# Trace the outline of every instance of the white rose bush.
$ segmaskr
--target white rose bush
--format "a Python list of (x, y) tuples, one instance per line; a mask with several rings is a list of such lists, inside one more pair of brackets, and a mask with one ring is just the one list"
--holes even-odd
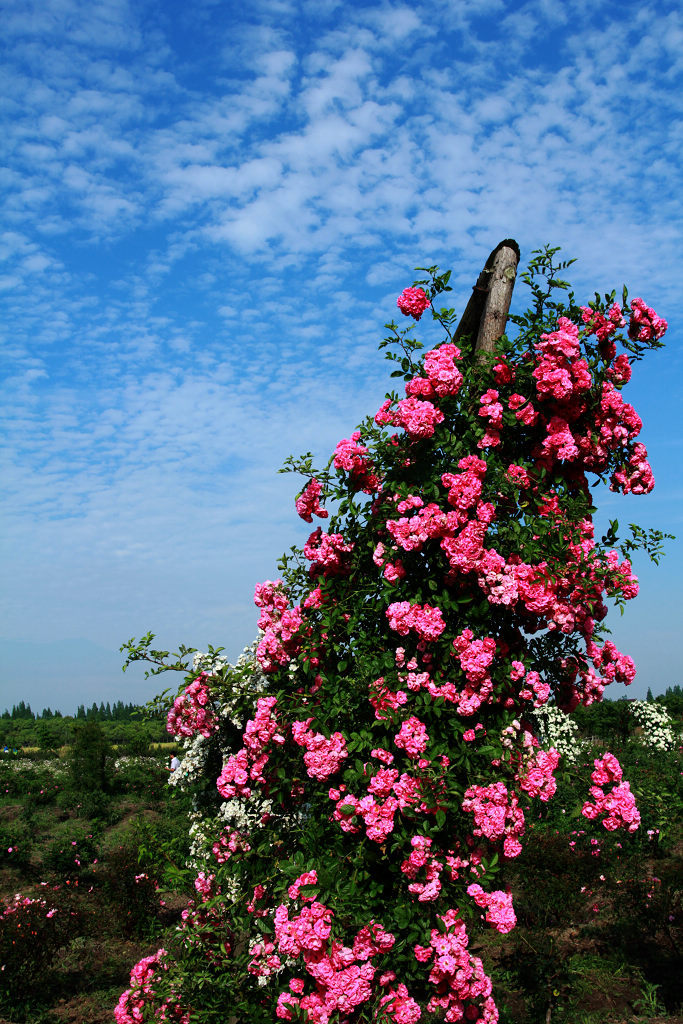
[(665, 706), (649, 701), (632, 701), (629, 705), (629, 712), (637, 723), (642, 729), (642, 742), (654, 750), (669, 751), (675, 748), (677, 744), (677, 739), (672, 720)]
[[(594, 536), (592, 483), (606, 482), (614, 492), (648, 494), (654, 483), (637, 412), (621, 395), (645, 350), (659, 347), (667, 324), (642, 300), (608, 295), (577, 306), (552, 248), (536, 252), (522, 278), (532, 292), (531, 308), (511, 321), (492, 355), (475, 353), (473, 338), (455, 335), (455, 312), (435, 307), (451, 276), (432, 267), (397, 299), (409, 328), (390, 323), (383, 343), (401, 387), (336, 448), (326, 466), (316, 471), (311, 455), (289, 459), (285, 468), (304, 476), (295, 511), (313, 527), (305, 545), (282, 558), (279, 578), (256, 585), (260, 640), (233, 668), (214, 651), (200, 658), (170, 710), (169, 728), (187, 743), (177, 783), (193, 788), (195, 891), (174, 944), (137, 967), (115, 1013), (118, 1024), (141, 1020), (262, 1024), (266, 1021), (355, 1022), (498, 1021), (495, 994), (485, 965), (471, 948), (484, 929), (506, 934), (516, 925), (513, 898), (505, 884), (505, 866), (524, 854), (529, 814), (553, 797), (563, 758), (571, 763), (571, 732), (550, 722), (601, 699), (606, 685), (632, 682), (636, 666), (606, 636), (607, 601), (631, 601), (639, 590), (628, 555), (639, 545), (656, 556), (663, 534), (635, 530), (622, 542), (615, 522), (603, 539)], [(636, 803), (616, 757), (605, 751), (587, 780), (583, 813), (598, 829), (634, 831), (640, 822)], [(128, 644), (129, 660), (156, 660), (158, 669), (187, 666), (188, 649), (170, 666), (149, 636)], [(416, 326), (427, 311), (439, 338), (421, 359)]]

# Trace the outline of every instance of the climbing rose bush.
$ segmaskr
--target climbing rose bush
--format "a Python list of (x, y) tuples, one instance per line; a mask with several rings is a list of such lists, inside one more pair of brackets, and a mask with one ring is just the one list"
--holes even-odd
[[(609, 600), (620, 604), (637, 596), (638, 583), (616, 526), (601, 540), (594, 535), (592, 482), (603, 480), (622, 493), (647, 493), (654, 483), (638, 415), (621, 394), (645, 349), (658, 347), (666, 324), (642, 301), (609, 295), (578, 307), (550, 248), (537, 253), (522, 277), (533, 293), (530, 310), (510, 318), (511, 328), (491, 355), (474, 354), (472, 338), (454, 336), (454, 311), (434, 308), (450, 277), (432, 268), (397, 300), (401, 312), (417, 321), (429, 307), (439, 337), (422, 360), (413, 330), (389, 323), (385, 347), (402, 385), (337, 448), (324, 468), (315, 468), (311, 454), (287, 460), (285, 468), (305, 477), (294, 507), (303, 520), (328, 519), (280, 562), (280, 578), (256, 585), (260, 639), (235, 668), (199, 658), (217, 728), (201, 731), (198, 696), (171, 711), (173, 728), (194, 721), (195, 735), (185, 741), (195, 801), (193, 861), (197, 874), (195, 897), (185, 913), (175, 960), (134, 985), (121, 1012), (136, 998), (194, 1020), (306, 1020), (319, 1024), (383, 1020), (414, 1024), (427, 1012), (447, 1021), (498, 1021), (495, 997), (484, 963), (470, 952), (471, 938), (485, 928), (507, 933), (515, 926), (514, 900), (505, 883), (506, 864), (524, 855), (529, 817), (554, 795), (563, 752), (548, 741), (550, 718), (601, 700), (606, 685), (632, 683), (636, 666), (604, 636)], [(607, 753), (595, 765), (583, 814), (601, 827), (634, 831), (640, 817), (617, 760)], [(662, 538), (639, 533), (651, 552)]]

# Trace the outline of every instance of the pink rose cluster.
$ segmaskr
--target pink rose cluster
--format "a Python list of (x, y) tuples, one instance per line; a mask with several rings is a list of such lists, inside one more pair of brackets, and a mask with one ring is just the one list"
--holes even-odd
[[(622, 769), (616, 757), (610, 753), (606, 753), (594, 761), (595, 768), (591, 776), (594, 783), (589, 792), (594, 802), (587, 801), (582, 808), (582, 814), (591, 821), (603, 815), (602, 825), (609, 831), (625, 829), (632, 833), (638, 829), (641, 820), (629, 783), (622, 780)], [(613, 784), (609, 793), (602, 787)]]
[(208, 676), (203, 672), (176, 698), (167, 718), (167, 731), (174, 736), (192, 737), (198, 735), (208, 738), (218, 729), (217, 719), (211, 704), (211, 696), (209, 688), (206, 682)]
[(392, 712), (396, 712), (399, 708), (407, 703), (408, 696), (404, 690), (392, 691), (386, 686), (384, 677), (380, 677), (369, 686), (369, 700), (375, 710), (375, 717), (378, 721), (392, 719)]
[(541, 801), (546, 802), (555, 794), (557, 786), (554, 776), (560, 761), (560, 755), (554, 747), (547, 750), (536, 750), (519, 774), (519, 781), (521, 789), (531, 797), (538, 797)]
[(647, 457), (647, 448), (641, 443), (636, 443), (633, 447), (627, 462), (613, 472), (610, 483), (610, 490), (624, 493), (645, 494), (651, 492), (654, 487), (654, 476)]
[(618, 328), (622, 327), (625, 323), (621, 308), (618, 304), (614, 303), (607, 312), (607, 316), (589, 307), (581, 307), (583, 323), (587, 325), (588, 333), (596, 335), (603, 358), (608, 361), (614, 358), (616, 347), (613, 337)]
[[(516, 379), (516, 371), (504, 360), (494, 366), (493, 375), (497, 388), (488, 388), (480, 397), (479, 415), (485, 420), (484, 434), (477, 443), (480, 450), (500, 446), (506, 405), (522, 425), (542, 431), (533, 456), (549, 470), (557, 462), (574, 464), (577, 476), (586, 469), (599, 473), (605, 469), (611, 452), (626, 448), (626, 463), (612, 479), (613, 488), (645, 494), (654, 484), (644, 445), (634, 458), (631, 445), (643, 425), (632, 407), (622, 399), (613, 384), (622, 385), (630, 379), (631, 369), (627, 355), (616, 356), (615, 332), (626, 323), (621, 308), (615, 302), (605, 314), (587, 307), (581, 307), (585, 338), (596, 334), (602, 359), (608, 364), (607, 374), (610, 379), (603, 382), (599, 406), (589, 402), (594, 381), (586, 359), (581, 354), (579, 327), (566, 317), (559, 317), (556, 330), (542, 335), (531, 356), (534, 361), (531, 375), (535, 394), (511, 393), (511, 386)], [(443, 417), (437, 401), (458, 393), (463, 379), (454, 362), (461, 354), (450, 342), (428, 353), (423, 364), (426, 375), (412, 378), (406, 385), (407, 398), (395, 404), (387, 399), (375, 416), (377, 424), (402, 427), (413, 440), (431, 437)], [(631, 301), (629, 336), (642, 342), (659, 341), (668, 324), (640, 299)], [(411, 316), (409, 298), (417, 289), (406, 289), (397, 302)]]
[(444, 1021), (448, 1022), (469, 1021), (479, 1021), (483, 1024), (496, 1024), (499, 1018), (495, 1003), (491, 997), (492, 987), (490, 979), (485, 973), (480, 958), (471, 955), (467, 949), (469, 938), (463, 921), (459, 920), (457, 909), (449, 909), (445, 914), (439, 915), (443, 928), (435, 928), (431, 930), (429, 946), (416, 945), (413, 950), (419, 963), (431, 963), (429, 982), (435, 986), (437, 993), (428, 1000), (427, 1009), (431, 1014), (445, 1011)]
[(474, 883), (467, 887), (467, 892), (478, 906), (486, 909), (485, 919), (487, 923), (492, 924), (499, 933), (507, 933), (514, 929), (516, 922), (516, 916), (513, 909), (511, 893), (498, 890), (489, 893), (484, 891), (479, 884)]
[(457, 708), (461, 715), (470, 716), (476, 713), (482, 705), (492, 697), (493, 682), (488, 670), (493, 663), (496, 651), (496, 641), (492, 638), (476, 639), (471, 629), (467, 628), (453, 640), (454, 657), (457, 657), (466, 680), (466, 684), (457, 696)]
[(353, 544), (346, 543), (342, 535), (323, 533), (319, 526), (309, 537), (303, 548), (304, 555), (312, 563), (309, 570), (311, 576), (320, 576), (327, 577), (348, 575), (351, 570), (350, 562), (348, 557), (353, 550)]
[[(408, 858), (401, 865), (401, 870), (408, 878), (413, 880), (408, 886), (408, 891), (417, 898), (419, 903), (431, 902), (437, 899), (441, 891), (442, 885), (440, 876), (444, 866), (443, 862), (437, 859), (431, 852), (432, 838), (419, 835), (411, 839), (412, 850)], [(425, 872), (425, 882), (417, 881), (418, 874), (423, 868)]]
[(309, 718), (304, 721), (293, 721), (292, 726), (292, 737), (295, 743), (305, 748), (304, 761), (309, 777), (322, 781), (336, 773), (348, 755), (346, 748), (346, 740), (340, 732), (335, 732), (328, 738), (319, 732), (315, 733), (308, 727), (313, 719)]
[(355, 489), (371, 494), (379, 490), (380, 486), (380, 480), (373, 467), (368, 457), (368, 449), (360, 443), (361, 433), (359, 430), (352, 433), (351, 439), (343, 439), (336, 446), (333, 459), (335, 467), (344, 471), (348, 474), (349, 482), (353, 484)]
[(434, 398), (434, 396), (444, 397), (457, 395), (463, 383), (463, 376), (456, 363), (461, 357), (461, 351), (453, 344), (448, 343), (440, 346), (427, 353), (424, 359), (423, 366), (426, 376), (416, 376), (406, 383), (405, 390), (408, 397)]
[(495, 843), (503, 839), (503, 851), (506, 857), (512, 858), (518, 856), (522, 848), (518, 838), (524, 834), (525, 826), (524, 814), (515, 793), (509, 794), (506, 785), (499, 781), (488, 786), (473, 785), (466, 790), (462, 805), (462, 810), (473, 814), (475, 824), (472, 835), (484, 837)]
[(324, 519), (328, 517), (329, 513), (320, 504), (320, 496), (322, 492), (322, 486), (317, 478), (313, 477), (303, 490), (300, 496), (296, 499), (295, 506), (298, 515), (306, 522), (311, 523), (313, 515)]
[(660, 340), (668, 328), (667, 321), (657, 315), (654, 310), (646, 305), (642, 298), (634, 298), (631, 303), (631, 321), (629, 327), (629, 336), (635, 340), (643, 341)]
[[(503, 556), (494, 548), (485, 546), (487, 534), (496, 517), (492, 503), (481, 501), (487, 463), (477, 456), (465, 456), (458, 462), (459, 473), (446, 473), (441, 476), (451, 510), (445, 511), (434, 501), (426, 505), (420, 495), (394, 496), (391, 501), (400, 517), (393, 512), (386, 521), (387, 538), (376, 546), (373, 559), (388, 580), (399, 581), (407, 576), (408, 568), (396, 554), (427, 551), (430, 544), (438, 543), (450, 563), (449, 583), (472, 574), (491, 605), (504, 605), (518, 612), (532, 632), (544, 627), (568, 634), (578, 630), (589, 643), (596, 623), (608, 612), (602, 594), (620, 594), (626, 601), (637, 595), (637, 582), (627, 561), (619, 565), (614, 555), (597, 556), (591, 520), (582, 521), (580, 543), (568, 543), (568, 560), (559, 575), (548, 562), (525, 563), (518, 554)], [(617, 672), (607, 659), (603, 678), (577, 665), (567, 703), (568, 710), (578, 699), (589, 704), (609, 681), (627, 681), (627, 663), (621, 655)], [(457, 697), (452, 683), (442, 690), (443, 697), (458, 703), (460, 712), (472, 714), (492, 696), (491, 676), (468, 677), (466, 689)], [(520, 697), (540, 707), (550, 696), (550, 686), (536, 673), (530, 671), (520, 691)], [(412, 613), (408, 602), (393, 602), (387, 611), (392, 627), (403, 636), (411, 631)], [(539, 500), (539, 514), (554, 519), (560, 529), (564, 520), (555, 494), (550, 494)], [(517, 467), (515, 487), (530, 477), (526, 470)]]
[(411, 632), (415, 632), (422, 641), (434, 641), (440, 636), (445, 628), (445, 624), (440, 608), (427, 605), (412, 604), (407, 601), (391, 603), (386, 612), (390, 628), (401, 635), (406, 636)]
[(290, 898), (303, 904), (301, 909), (291, 908), (284, 902), (275, 909), (273, 950), (296, 961), (302, 961), (302, 968), (313, 984), (312, 991), (305, 995), (307, 977), (295, 977), (290, 981), (289, 990), (281, 993), (277, 1003), (276, 1014), (279, 1019), (292, 1020), (303, 1010), (312, 1024), (327, 1024), (332, 1014), (339, 1014), (341, 1020), (348, 1018), (355, 1009), (373, 998), (376, 990), (373, 984), (377, 971), (372, 959), (391, 951), (396, 938), (372, 920), (357, 933), (351, 946), (346, 946), (331, 937), (332, 911), (312, 896), (303, 896), (300, 892), (301, 886), (315, 884), (318, 874), (312, 870), (299, 878), (290, 889)]
[(411, 439), (420, 440), (432, 437), (436, 426), (444, 421), (444, 413), (431, 402), (413, 397), (409, 397), (398, 401), (393, 411), (391, 399), (386, 400), (375, 415), (375, 422), (379, 425), (389, 425), (403, 428)]
[(248, 798), (251, 794), (250, 782), (265, 784), (264, 769), (269, 759), (268, 751), (271, 743), (283, 744), (285, 740), (274, 712), (276, 697), (263, 697), (258, 699), (256, 713), (254, 719), (248, 721), (243, 736), (244, 747), (235, 754), (229, 756), (217, 781), (217, 789), (227, 799), (237, 796)]
[(300, 649), (300, 638), (298, 634), (303, 622), (302, 611), (300, 607), (291, 608), (281, 581), (273, 581), (256, 584), (254, 602), (262, 610), (258, 623), (259, 628), (265, 632), (257, 646), (256, 657), (264, 672), (274, 672), (281, 666), (287, 665)]
[(222, 833), (212, 845), (212, 851), (214, 856), (219, 864), (225, 863), (232, 855), (250, 851), (251, 847), (246, 838), (246, 837), (235, 831)]
[(487, 421), (484, 435), (478, 442), (478, 448), (497, 447), (501, 442), (501, 433), (503, 425), (503, 406), (499, 399), (499, 392), (495, 389), (488, 389), (480, 398), (480, 407), (477, 414)]
[(420, 756), (426, 749), (429, 741), (429, 737), (425, 725), (417, 717), (413, 715), (404, 720), (399, 731), (394, 738), (395, 743), (397, 747), (405, 750), (409, 757), (414, 759)]
[(411, 316), (418, 322), (424, 312), (431, 304), (424, 290), (419, 287), (407, 287), (402, 291), (397, 300), (397, 306), (405, 316)]
[[(460, 515), (456, 512), (444, 512), (435, 502), (424, 506), (424, 502), (417, 495), (397, 503), (397, 511), (401, 513), (417, 508), (419, 510), (411, 515), (403, 515), (398, 519), (389, 519), (386, 525), (389, 533), (396, 545), (404, 551), (420, 551), (428, 541), (454, 533), (460, 523)], [(385, 552), (384, 545), (381, 545), (381, 555)]]
[(395, 988), (390, 984), (396, 978), (386, 974), (384, 983), (390, 986), (387, 994), (380, 999), (380, 1007), (384, 1014), (388, 1015), (397, 1024), (416, 1024), (421, 1016), (421, 1010), (419, 1004), (411, 997), (405, 984), (401, 983)]
[[(435, 808), (429, 808), (423, 799), (422, 787), (418, 778), (409, 772), (400, 773), (396, 768), (381, 767), (369, 780), (366, 795), (360, 798), (349, 792), (344, 784), (330, 789), (328, 795), (336, 804), (332, 817), (346, 833), (358, 833), (361, 828), (360, 821), (364, 824), (367, 838), (376, 843), (383, 843), (393, 831), (397, 812), (412, 808), (421, 813), (435, 813)], [(414, 722), (403, 734), (406, 744), (413, 753), (408, 756), (419, 757), (421, 744), (429, 742), (427, 734), (421, 731), (416, 734)], [(375, 750), (372, 755), (385, 764), (391, 764), (394, 758), (393, 754), (384, 750)], [(420, 759), (417, 763), (418, 767), (428, 766), (430, 762)], [(398, 746), (399, 733), (395, 740)]]

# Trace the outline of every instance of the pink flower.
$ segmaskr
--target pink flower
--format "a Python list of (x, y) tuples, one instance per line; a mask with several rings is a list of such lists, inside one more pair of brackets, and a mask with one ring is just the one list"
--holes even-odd
[(444, 414), (431, 401), (423, 401), (414, 397), (409, 397), (399, 401), (393, 411), (391, 399), (386, 399), (375, 416), (375, 422), (380, 425), (391, 425), (404, 428), (408, 436), (414, 440), (429, 438), (434, 434), (435, 426), (444, 421)]
[(304, 761), (309, 777), (323, 781), (339, 770), (343, 760), (348, 756), (346, 748), (346, 741), (342, 734), (338, 732), (333, 733), (328, 739), (322, 733), (313, 733), (308, 727), (310, 719), (303, 721), (294, 721), (292, 728), (292, 735), (295, 742), (299, 745), (305, 747)]
[(415, 758), (425, 751), (428, 744), (429, 738), (424, 724), (415, 716), (411, 716), (405, 721), (404, 721), (398, 734), (394, 737), (396, 745), (404, 749), (409, 756)]
[(456, 395), (460, 389), (464, 377), (455, 365), (455, 360), (460, 359), (461, 351), (454, 344), (444, 344), (426, 354), (424, 361), (424, 368), (433, 391), (439, 396)]
[(426, 604), (422, 606), (405, 601), (391, 603), (386, 612), (390, 627), (395, 631), (404, 636), (413, 630), (422, 640), (429, 641), (437, 640), (445, 628), (445, 624), (440, 609)]
[(652, 308), (648, 307), (641, 298), (634, 298), (631, 303), (631, 321), (629, 327), (629, 336), (633, 339), (644, 341), (661, 339), (668, 327), (667, 322), (658, 316)]
[(422, 288), (418, 287), (407, 287), (400, 295), (397, 300), (397, 306), (405, 316), (411, 316), (418, 322), (426, 308), (430, 307), (430, 302), (426, 294)]
[(360, 444), (361, 433), (358, 429), (352, 435), (350, 439), (343, 439), (337, 443), (334, 454), (334, 464), (336, 468), (342, 469), (348, 473), (350, 482), (357, 488), (370, 495), (379, 489), (380, 479), (374, 471), (372, 464), (368, 458), (368, 449)]
[(512, 894), (499, 890), (487, 893), (477, 884), (472, 884), (467, 889), (468, 894), (472, 897), (477, 905), (486, 908), (486, 921), (494, 926), (499, 933), (506, 933), (512, 930), (516, 924), (516, 918), (512, 906)]
[(167, 718), (167, 731), (173, 735), (191, 737), (198, 735), (208, 738), (218, 729), (218, 723), (210, 702), (210, 692), (206, 682), (208, 676), (202, 672), (175, 700)]
[(532, 797), (538, 797), (546, 803), (554, 794), (556, 790), (556, 782), (553, 774), (559, 764), (560, 756), (557, 750), (553, 748), (547, 751), (541, 750), (535, 751), (532, 757), (525, 766), (519, 777), (520, 787)]
[(353, 544), (346, 544), (341, 533), (333, 534), (323, 533), (319, 526), (309, 537), (303, 548), (304, 556), (311, 561), (310, 575), (322, 575), (326, 577), (347, 575), (350, 571), (350, 565), (348, 555), (353, 551)]
[(295, 503), (296, 511), (303, 520), (308, 523), (312, 522), (312, 516), (315, 515), (321, 518), (327, 518), (329, 514), (327, 510), (323, 509), (320, 505), (319, 498), (322, 491), (322, 487), (319, 481), (314, 476), (304, 489)]
[[(288, 894), (291, 900), (299, 899), (301, 886), (317, 885), (318, 878), (316, 870), (312, 870), (304, 873), (296, 879), (294, 883), (288, 888)], [(302, 901), (313, 901), (314, 896), (301, 896)]]

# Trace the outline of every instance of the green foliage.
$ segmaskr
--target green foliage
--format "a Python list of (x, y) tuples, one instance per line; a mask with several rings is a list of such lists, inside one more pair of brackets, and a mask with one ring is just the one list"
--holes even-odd
[(157, 879), (165, 888), (183, 890), (191, 894), (195, 874), (188, 866), (190, 847), (187, 825), (187, 801), (182, 799), (175, 801), (170, 797), (165, 806), (162, 819), (152, 821), (138, 818), (134, 824), (127, 841), (129, 846), (137, 851), (138, 870), (144, 870)]
[(29, 866), (34, 843), (34, 837), (30, 822), (17, 816), (0, 818), (0, 867), (10, 867), (20, 870), (25, 869)]
[(71, 827), (63, 830), (59, 838), (54, 839), (44, 853), (42, 866), (44, 871), (52, 873), (61, 879), (86, 878), (90, 875), (93, 863), (97, 861), (99, 852), (98, 844), (94, 833)]
[(119, 908), (120, 919), (119, 924), (125, 935), (133, 937), (151, 937), (159, 931), (159, 905), (158, 884), (147, 858), (140, 856), (138, 829), (133, 829), (122, 836), (117, 844), (108, 850), (104, 867), (99, 876), (99, 882), (106, 897), (111, 903)]
[[(170, 670), (186, 673), (188, 667), (188, 659), (197, 649), (180, 645), (178, 652), (171, 655), (173, 661), (169, 664), (168, 659), (170, 654), (168, 650), (155, 649), (151, 647), (156, 635), (149, 630), (139, 641), (133, 638), (121, 646), (120, 651), (126, 653), (126, 659), (123, 666), (124, 673), (131, 664), (138, 662), (150, 663), (153, 667), (145, 672), (145, 678)], [(148, 706), (148, 714), (152, 709)]]

